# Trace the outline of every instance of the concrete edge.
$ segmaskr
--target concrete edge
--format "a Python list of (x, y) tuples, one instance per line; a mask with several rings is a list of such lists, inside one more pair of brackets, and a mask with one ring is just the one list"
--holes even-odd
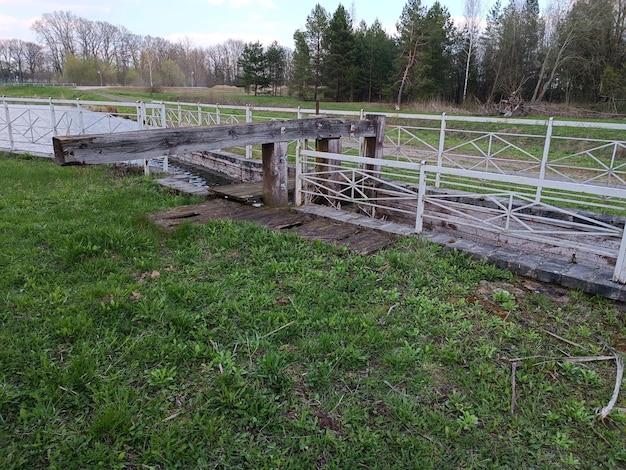
[(374, 229), (406, 236), (416, 236), (437, 244), (448, 250), (456, 250), (468, 254), (474, 259), (488, 262), (521, 276), (534, 279), (544, 283), (557, 284), (570, 289), (577, 289), (592, 295), (597, 295), (620, 302), (626, 302), (626, 286), (612, 281), (613, 273), (609, 270), (590, 267), (577, 263), (571, 263), (544, 256), (457, 237), (444, 233), (429, 231), (416, 234), (412, 227), (383, 220), (370, 218), (364, 215), (347, 212), (324, 206), (314, 206), (293, 207), (294, 210)]

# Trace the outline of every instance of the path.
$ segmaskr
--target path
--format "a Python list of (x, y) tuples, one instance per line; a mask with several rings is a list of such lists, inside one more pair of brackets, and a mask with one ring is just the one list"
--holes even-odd
[(317, 240), (345, 247), (352, 251), (365, 255), (370, 254), (393, 243), (396, 238), (396, 234), (378, 228), (346, 223), (342, 221), (291, 208), (279, 208), (257, 207), (219, 198), (197, 204), (172, 208), (150, 215), (157, 225), (166, 229), (170, 229), (182, 223), (197, 223), (202, 224), (212, 220), (222, 219), (253, 222), (262, 225), (271, 230), (282, 232), (293, 232), (308, 240)]

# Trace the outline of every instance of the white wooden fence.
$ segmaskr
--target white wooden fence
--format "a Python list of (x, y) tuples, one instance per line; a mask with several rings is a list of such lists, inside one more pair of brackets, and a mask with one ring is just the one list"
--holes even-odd
[(582, 197), (609, 198), (622, 209), (626, 208), (626, 189), (586, 183), (549, 180), (532, 177), (437, 166), (429, 164), (326, 153), (302, 149), (297, 152), (295, 205), (302, 205), (322, 199), (328, 204), (337, 208), (347, 204), (356, 204), (362, 212), (375, 216), (377, 211), (394, 212), (413, 219), (416, 233), (422, 233), (424, 225), (462, 227), (467, 232), (501, 234), (538, 245), (562, 247), (579, 258), (593, 256), (616, 263), (613, 278), (615, 282), (626, 283), (626, 233), (622, 216), (621, 223), (588, 211), (551, 204), (553, 198), (544, 196), (543, 190), (558, 191), (561, 201), (569, 201), (573, 206)]

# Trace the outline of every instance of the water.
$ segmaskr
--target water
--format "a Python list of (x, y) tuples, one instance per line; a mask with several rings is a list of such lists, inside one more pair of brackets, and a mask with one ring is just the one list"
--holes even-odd
[[(200, 188), (208, 188), (233, 184), (238, 182), (216, 172), (211, 171), (205, 167), (177, 161), (174, 164), (171, 159), (168, 165), (168, 173), (171, 174), (181, 175), (188, 179), (190, 183)], [(163, 170), (163, 159), (150, 160), (150, 165)]]

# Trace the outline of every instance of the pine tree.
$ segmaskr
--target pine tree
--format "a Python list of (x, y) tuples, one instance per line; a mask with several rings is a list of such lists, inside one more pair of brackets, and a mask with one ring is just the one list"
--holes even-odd
[(260, 88), (268, 87), (270, 81), (267, 68), (267, 57), (260, 42), (255, 43), (249, 43), (245, 45), (241, 56), (238, 61), (238, 65), (242, 72), (239, 78), (241, 85), (244, 86), (247, 93), (252, 88), (256, 97)]
[(267, 68), (269, 84), (272, 88), (272, 93), (275, 97), (278, 93), (278, 89), (285, 83), (286, 61), (286, 52), (284, 48), (278, 44), (275, 40), (266, 50)]
[(356, 46), (355, 37), (351, 27), (351, 21), (347, 12), (343, 6), (339, 5), (322, 37), (323, 47), (326, 52), (322, 66), (323, 81), (334, 101), (344, 101), (350, 98), (354, 90), (354, 80), (356, 73)]
[(311, 61), (311, 67), (313, 78), (314, 96), (313, 100), (318, 100), (318, 90), (321, 85), (322, 65), (324, 60), (325, 50), (323, 44), (323, 36), (328, 26), (329, 17), (326, 11), (320, 4), (316, 4), (310, 15), (307, 18), (305, 35), (309, 49)]
[(311, 56), (305, 33), (298, 29), (294, 34), (295, 47), (292, 58), (292, 75), (290, 78), (290, 94), (294, 94), (304, 101), (309, 98), (309, 91), (313, 83), (313, 77), (311, 65)]
[(394, 60), (397, 52), (395, 41), (384, 31), (379, 20), (375, 21), (369, 28), (364, 21), (360, 24), (356, 34), (358, 71), (356, 85), (356, 99), (370, 102), (374, 100), (381, 101), (387, 98), (388, 88), (393, 77), (392, 73)]

